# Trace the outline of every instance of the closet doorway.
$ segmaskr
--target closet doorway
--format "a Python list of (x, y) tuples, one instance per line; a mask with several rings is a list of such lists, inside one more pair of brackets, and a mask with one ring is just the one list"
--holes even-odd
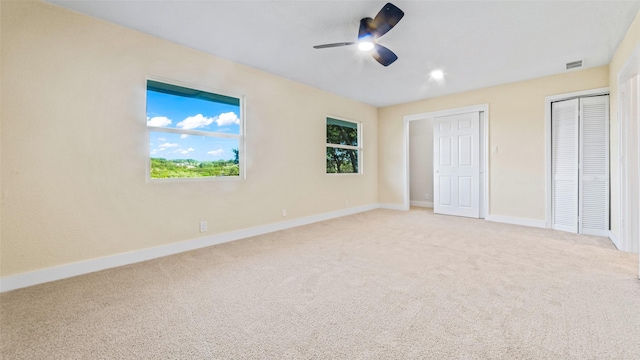
[[(479, 134), (473, 147), (479, 156), (478, 183), (478, 190), (470, 195), (477, 207), (478, 213), (474, 213), (472, 217), (478, 218), (484, 218), (488, 212), (489, 203), (488, 198), (488, 171), (484, 171), (488, 168), (487, 150), (488, 136), (489, 108), (488, 104), (477, 105), (404, 116), (403, 121), (403, 141), (404, 149), (403, 153), (404, 171), (404, 203), (401, 209), (408, 210), (410, 206), (435, 206), (430, 200), (437, 198), (434, 192), (436, 186), (430, 181), (428, 191), (424, 186), (418, 187), (422, 191), (418, 198), (412, 199), (410, 193), (416, 189), (415, 179), (411, 175), (413, 169), (417, 172), (427, 166), (432, 171), (420, 171), (422, 175), (429, 173), (429, 178), (434, 180), (435, 154), (431, 151), (418, 154), (412, 153), (410, 149), (434, 149), (434, 138), (431, 131), (439, 118), (475, 113), (479, 117), (477, 127)], [(417, 130), (421, 128), (423, 129), (430, 128), (428, 137), (417, 134), (411, 133), (411, 129)], [(420, 147), (410, 146), (413, 140), (424, 142)], [(409, 124), (413, 122), (421, 125), (414, 127)], [(458, 121), (458, 127), (462, 126)], [(432, 194), (429, 197), (425, 193)]]

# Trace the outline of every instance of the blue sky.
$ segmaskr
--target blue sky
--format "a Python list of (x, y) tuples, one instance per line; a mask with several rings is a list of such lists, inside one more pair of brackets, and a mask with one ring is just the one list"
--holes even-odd
[[(147, 91), (147, 126), (236, 134), (240, 134), (239, 106), (225, 104), (193, 98), (171, 95), (153, 91)], [(232, 138), (222, 138), (150, 131), (150, 156), (159, 158), (172, 159), (194, 159), (200, 161), (231, 160), (235, 157), (232, 149), (239, 147), (238, 139)]]

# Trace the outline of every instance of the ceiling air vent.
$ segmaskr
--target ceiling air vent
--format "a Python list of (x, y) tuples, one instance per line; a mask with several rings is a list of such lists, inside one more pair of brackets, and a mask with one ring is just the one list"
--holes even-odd
[(566, 69), (568, 70), (578, 68), (583, 66), (583, 61), (581, 60), (577, 60), (579, 61), (575, 61), (567, 63), (566, 64)]

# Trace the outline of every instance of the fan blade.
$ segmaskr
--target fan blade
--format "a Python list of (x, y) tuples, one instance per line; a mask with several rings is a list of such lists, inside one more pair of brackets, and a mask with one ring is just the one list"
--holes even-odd
[(375, 38), (381, 37), (385, 34), (397, 24), (404, 15), (403, 11), (391, 3), (387, 3), (370, 23), (370, 27)]
[(375, 59), (377, 61), (384, 66), (388, 66), (397, 60), (398, 58), (396, 54), (387, 48), (381, 45), (376, 44), (372, 53), (372, 55)]
[(313, 46), (313, 48), (318, 49), (329, 48), (333, 47), (346, 46), (355, 44), (355, 42), (341, 42), (339, 43), (334, 43), (319, 45)]
[(372, 34), (371, 21), (372, 23), (373, 19), (368, 17), (361, 19), (360, 24), (358, 35), (358, 39), (362, 39), (364, 37)]

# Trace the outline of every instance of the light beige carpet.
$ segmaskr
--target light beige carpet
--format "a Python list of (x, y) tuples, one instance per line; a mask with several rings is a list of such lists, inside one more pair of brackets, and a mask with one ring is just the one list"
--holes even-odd
[(438, 215), (422, 208), (405, 212), (377, 210), (137, 264), (0, 294), (0, 356), (4, 359), (640, 359), (640, 286), (637, 255), (617, 252), (607, 239)]

